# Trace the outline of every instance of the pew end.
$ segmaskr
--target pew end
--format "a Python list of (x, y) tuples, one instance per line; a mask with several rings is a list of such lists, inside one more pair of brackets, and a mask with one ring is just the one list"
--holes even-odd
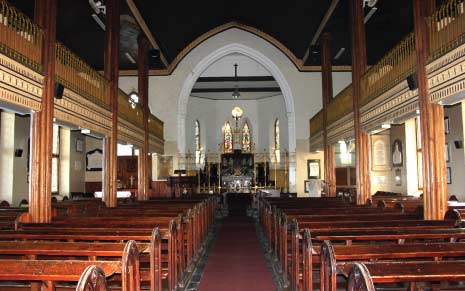
[(451, 209), (447, 211), (444, 217), (444, 220), (453, 220), (454, 222), (454, 226), (457, 227), (463, 227), (463, 223), (460, 212), (456, 209)]
[(76, 291), (85, 291), (89, 290), (98, 291), (107, 291), (108, 289), (106, 282), (105, 274), (101, 267), (95, 265), (91, 265), (86, 268), (83, 273), (77, 284)]
[(354, 263), (349, 274), (348, 280), (347, 291), (375, 291), (375, 288), (369, 272), (365, 265), (362, 263)]
[(321, 262), (320, 271), (320, 290), (331, 291), (336, 291), (336, 284), (337, 270), (335, 253), (332, 245), (330, 241), (326, 240), (322, 244), (320, 250), (320, 264)]

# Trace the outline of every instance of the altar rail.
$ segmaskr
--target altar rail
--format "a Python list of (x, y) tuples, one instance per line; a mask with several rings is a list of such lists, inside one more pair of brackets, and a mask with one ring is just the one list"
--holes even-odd
[(39, 26), (35, 24), (26, 16), (10, 5), (4, 0), (0, 0), (0, 51), (8, 56), (25, 65), (37, 71), (42, 71), (42, 54), (43, 32)]
[[(376, 64), (372, 67), (362, 76), (361, 85), (361, 106), (370, 104), (371, 110), (378, 105), (385, 112), (387, 104), (383, 104), (383, 100), (378, 100), (381, 96), (385, 99), (392, 95), (399, 94), (394, 88), (405, 81), (408, 76), (416, 71), (416, 60), (415, 37), (414, 33), (410, 33), (398, 44), (393, 48)], [(465, 42), (465, 5), (463, 0), (449, 0), (444, 3), (427, 19), (428, 25), (430, 57), (430, 64), (441, 57), (445, 57), (455, 49)], [(353, 99), (351, 85), (340, 93), (329, 103), (328, 112), (328, 127), (351, 112)], [(310, 142), (319, 137), (319, 133), (323, 128), (323, 123), (319, 112), (310, 121)], [(405, 97), (406, 106), (411, 106), (411, 100)], [(396, 104), (400, 109), (404, 104)]]

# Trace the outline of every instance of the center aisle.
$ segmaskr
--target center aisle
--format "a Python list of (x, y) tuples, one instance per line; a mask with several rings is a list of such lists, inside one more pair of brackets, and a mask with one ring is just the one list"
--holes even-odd
[(199, 291), (216, 291), (220, 290), (224, 291), (249, 290), (276, 290), (271, 274), (266, 265), (264, 255), (257, 236), (252, 219), (248, 217), (243, 217), (238, 216), (225, 218), (214, 246), (208, 258), (205, 270), (200, 283)]

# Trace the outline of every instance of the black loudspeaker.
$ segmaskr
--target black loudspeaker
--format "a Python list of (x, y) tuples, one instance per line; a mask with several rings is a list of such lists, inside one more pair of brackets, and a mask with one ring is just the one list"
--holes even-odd
[(64, 86), (61, 84), (57, 82), (55, 85), (54, 92), (55, 93), (54, 96), (56, 99), (62, 99), (64, 91)]
[(455, 142), (454, 140), (455, 148), (458, 149), (462, 149), (463, 147), (463, 141), (461, 140), (456, 140)]
[(21, 149), (15, 149), (15, 157), (21, 157), (23, 152), (23, 150)]
[(410, 90), (414, 90), (418, 88), (417, 77), (417, 75), (416, 74), (412, 74), (407, 77), (407, 80), (408, 86)]

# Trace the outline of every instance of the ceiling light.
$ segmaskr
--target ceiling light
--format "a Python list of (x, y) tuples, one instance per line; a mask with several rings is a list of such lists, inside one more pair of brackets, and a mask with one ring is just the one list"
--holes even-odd
[(239, 89), (237, 81), (238, 77), (237, 75), (237, 71), (238, 65), (236, 64), (238, 63), (234, 64), (235, 70), (235, 81), (236, 83), (234, 91), (232, 94), (232, 98), (235, 99), (239, 99), (240, 97)]
[(128, 100), (131, 105), (132, 108), (135, 109), (137, 103), (139, 103), (139, 98), (138, 93), (133, 90), (130, 94), (129, 92), (129, 100)]
[(390, 129), (391, 128), (391, 124), (383, 124), (382, 123), (381, 128), (386, 129)]
[(84, 134), (90, 134), (90, 130), (88, 129), (81, 129), (81, 133)]

